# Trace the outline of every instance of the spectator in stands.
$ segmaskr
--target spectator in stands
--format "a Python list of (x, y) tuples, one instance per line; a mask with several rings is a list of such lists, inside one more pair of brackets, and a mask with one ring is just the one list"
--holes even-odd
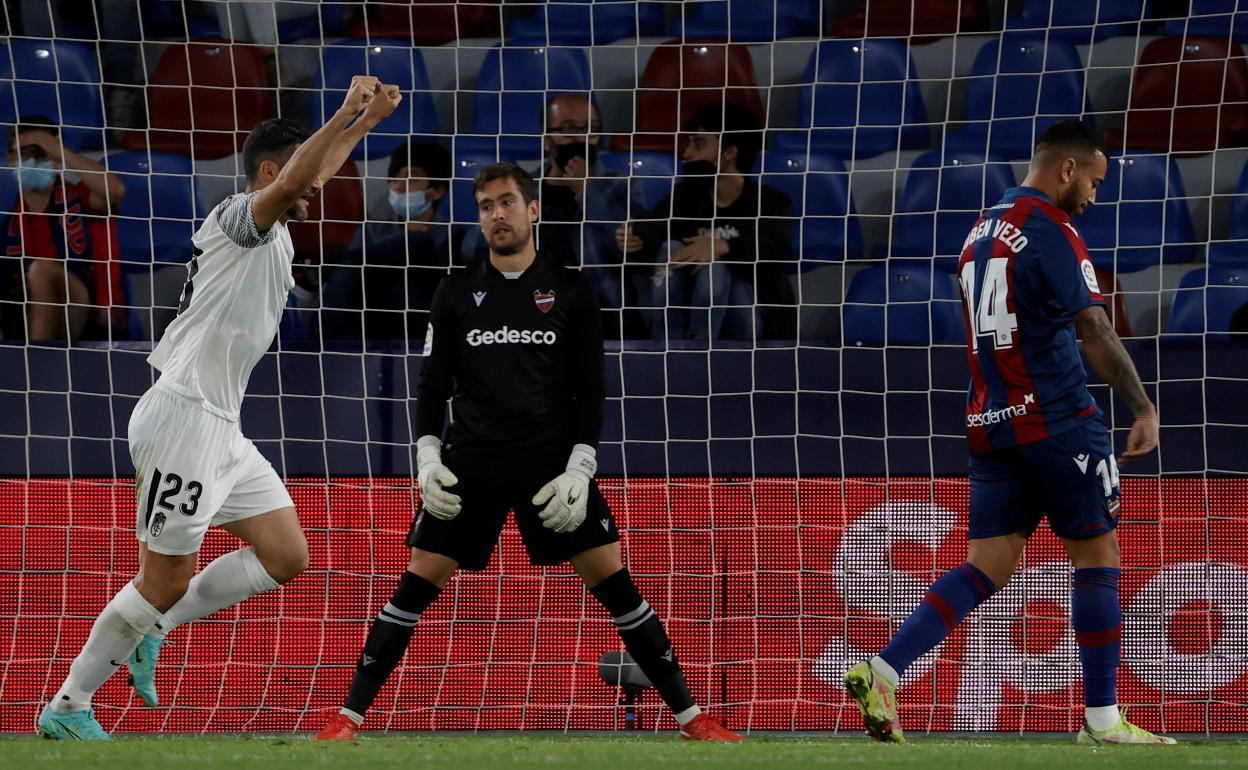
[[(6, 337), (34, 340), (77, 339), (85, 333), (106, 336), (112, 321), (112, 305), (122, 305), (116, 236), (107, 215), (119, 209), (125, 190), (122, 180), (97, 162), (61, 146), (58, 127), (46, 116), (32, 115), (22, 117), (7, 137), (7, 160), (21, 187), (15, 200), (0, 202), (0, 236), (3, 240), (3, 267), (0, 271), (0, 324)], [(80, 181), (75, 184), (61, 179), (61, 171), (75, 171)]]
[(452, 169), (450, 154), (442, 147), (432, 143), (415, 141), (395, 148), (388, 161), (388, 196), (384, 202), (378, 202), (350, 248), (326, 256), (321, 293), (323, 336), (330, 339), (409, 339), (423, 342), (429, 309), (436, 286), (451, 265), (452, 241), (446, 203)]
[[(585, 267), (588, 278), (597, 290), (600, 304), (605, 310), (618, 311), (626, 300), (622, 282), (624, 257), (614, 233), (628, 217), (630, 212), (630, 186), (628, 180), (612, 171), (601, 169), (597, 161), (600, 125), (598, 110), (587, 93), (565, 93), (554, 96), (547, 102), (544, 144), (547, 161), (542, 174), (540, 197), (542, 210), (539, 240), (543, 253), (557, 255), (565, 264)], [(604, 318), (609, 330), (604, 334), (611, 337), (618, 313), (613, 311)], [(641, 212), (640, 203), (632, 203), (632, 211)]]
[[(686, 142), (682, 155), (684, 170), (672, 193), (639, 221), (619, 227), (616, 241), (632, 259), (655, 263), (653, 306), (667, 307), (666, 336), (670, 339), (752, 338), (756, 304), (763, 312), (763, 337), (792, 339), (796, 332), (794, 301), (786, 271), (793, 258), (791, 235), (793, 206), (786, 194), (746, 176), (762, 148), (762, 133), (753, 113), (738, 104), (730, 103), (701, 107), (685, 125)], [(653, 315), (652, 338), (664, 339), (663, 315)]]

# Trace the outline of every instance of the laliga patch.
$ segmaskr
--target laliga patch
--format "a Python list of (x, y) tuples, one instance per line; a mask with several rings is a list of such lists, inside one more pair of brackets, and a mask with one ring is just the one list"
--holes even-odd
[(1081, 261), (1080, 267), (1084, 281), (1090, 291), (1097, 294), (1101, 294), (1094, 267), (1090, 260), (1085, 259)]
[(534, 300), (537, 307), (544, 314), (549, 312), (553, 307), (555, 303), (555, 293), (553, 290), (545, 292), (535, 290), (534, 295)]
[(422, 355), (427, 356), (431, 355), (433, 350), (434, 330), (433, 325), (430, 321), (427, 326)]

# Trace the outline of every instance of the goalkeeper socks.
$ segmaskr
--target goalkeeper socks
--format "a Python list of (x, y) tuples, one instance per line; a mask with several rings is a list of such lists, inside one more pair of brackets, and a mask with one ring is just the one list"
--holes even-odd
[(425, 579), (409, 571), (404, 571), (399, 583), (390, 600), (383, 608), (370, 629), (356, 669), (342, 712), (357, 722), (362, 722), (363, 716), (405, 653), (421, 614), (437, 598), (441, 589)]
[(1073, 581), (1071, 623), (1079, 649), (1079, 657), (1083, 671), (1085, 703), (1086, 707), (1107, 707), (1116, 705), (1116, 676), (1120, 657), (1122, 612), (1119, 599), (1120, 568), (1076, 568)]
[(904, 622), (887, 646), (879, 653), (879, 657), (889, 664), (900, 678), (914, 661), (938, 645), (972, 610), (991, 596), (997, 590), (991, 579), (971, 563), (964, 562), (941, 577), (931, 586), (920, 604)]
[(276, 589), (280, 586), (267, 572), (252, 548), (248, 547), (224, 555), (214, 560), (190, 581), (186, 594), (166, 612), (165, 619), (156, 635), (162, 638), (176, 626), (206, 617), (220, 610), (234, 605), (254, 595)]
[(117, 669), (137, 646), (145, 634), (150, 632), (162, 616), (139, 592), (133, 582), (128, 582), (113, 598), (98, 616), (83, 648), (72, 664), (67, 677), (50, 704), (53, 711), (62, 713), (85, 710), (90, 707), (91, 698), (98, 689)]
[(685, 681), (671, 643), (661, 622), (648, 603), (642, 598), (627, 569), (622, 569), (589, 589), (612, 616), (618, 631), (628, 651), (682, 725), (690, 721), (700, 713)]

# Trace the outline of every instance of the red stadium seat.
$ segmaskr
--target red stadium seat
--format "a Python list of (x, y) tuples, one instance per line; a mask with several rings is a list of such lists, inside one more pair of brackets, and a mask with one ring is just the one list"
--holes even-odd
[(249, 131), (260, 121), (275, 116), (276, 93), (272, 76), (272, 49), (220, 40), (170, 44), (162, 53), (147, 89), (149, 130), (128, 131), (123, 141), (124, 148), (135, 151), (171, 152), (203, 159), (222, 158), (240, 150)]
[[(355, 161), (348, 159), (309, 207), (309, 216), (306, 222), (290, 224), (289, 229), (297, 255), (314, 257), (318, 263), (321, 256), (345, 248), (351, 244), (364, 218), (364, 200), (362, 182)], [(324, 210), (329, 212), (328, 217), (323, 217)]]
[(1129, 337), (1133, 336), (1131, 325), (1126, 309), (1124, 296), (1121, 285), (1111, 270), (1103, 268), (1094, 268), (1097, 282), (1107, 303), (1106, 309), (1118, 337)]
[(376, 38), (409, 40), (415, 45), (439, 45), (463, 38), (497, 38), (501, 36), (501, 14), (498, 2), (457, 3), (452, 0), (411, 0), (411, 2), (369, 2), (365, 4), (365, 15), (350, 22), (346, 28), (346, 35), (353, 38), (372, 39)]
[(986, 0), (878, 0), (860, 0), (858, 11), (852, 16), (840, 18), (833, 24), (833, 33), (840, 37), (915, 37), (914, 43), (930, 42), (938, 37), (956, 33), (988, 30), (989, 16)]
[(1155, 40), (1144, 49), (1134, 73), (1125, 131), (1113, 130), (1107, 133), (1107, 143), (1113, 148), (1127, 147), (1165, 152), (1209, 152), (1221, 147), (1240, 146), (1248, 142), (1248, 68), (1241, 45), (1220, 38), (1202, 37), (1171, 37)]
[[(716, 41), (689, 41), (683, 44), (668, 43), (656, 48), (649, 59), (638, 86), (632, 148), (641, 151), (671, 152), (675, 146), (676, 134), (697, 109), (707, 104), (735, 101), (753, 112), (761, 126), (765, 126), (765, 111), (757, 84), (753, 62), (747, 46)], [(611, 144), (615, 150), (628, 150), (629, 138), (616, 136)]]

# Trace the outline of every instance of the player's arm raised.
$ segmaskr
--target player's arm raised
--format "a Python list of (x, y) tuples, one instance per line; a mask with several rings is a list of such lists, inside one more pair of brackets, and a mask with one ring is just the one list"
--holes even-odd
[(380, 89), (369, 102), (359, 118), (339, 134), (324, 157), (319, 176), (324, 184), (333, 178), (359, 142), (369, 132), (395, 111), (404, 98), (398, 85), (379, 83)]
[(1084, 308), (1074, 315), (1077, 332), (1088, 360), (1097, 373), (1125, 403), (1136, 418), (1128, 436), (1126, 449), (1117, 461), (1122, 466), (1151, 452), (1158, 444), (1158, 419), (1154, 405), (1149, 399), (1131, 358), (1114, 329), (1103, 307), (1095, 305)]
[(299, 146), (282, 168), (275, 180), (257, 193), (252, 205), (253, 218), (257, 231), (264, 232), (271, 228), (298, 198), (316, 183), (329, 150), (359, 112), (366, 108), (380, 84), (374, 76), (355, 76), (342, 105), (324, 125)]

